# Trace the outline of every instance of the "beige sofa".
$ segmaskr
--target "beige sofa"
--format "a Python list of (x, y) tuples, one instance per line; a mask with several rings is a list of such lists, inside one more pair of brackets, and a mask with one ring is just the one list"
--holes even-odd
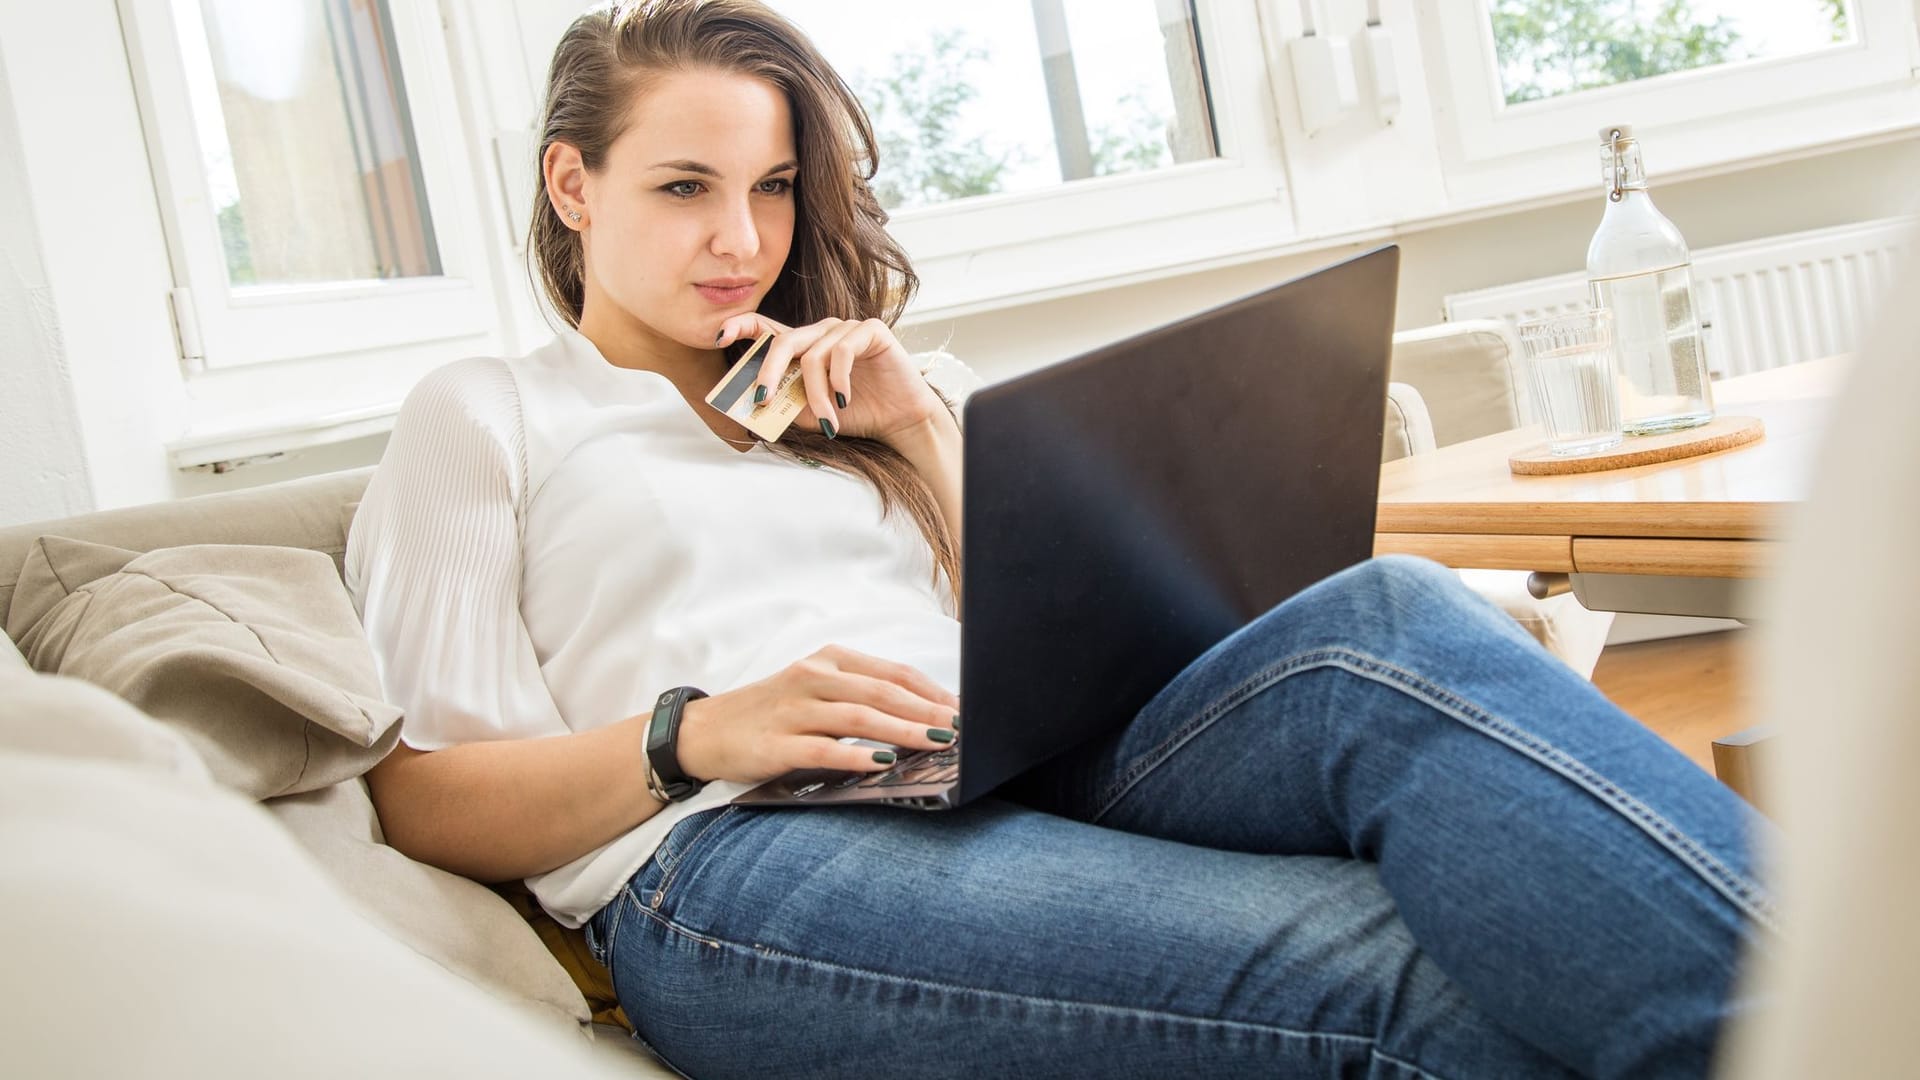
[[(360, 772), (390, 746), (398, 713), (364, 697), (372, 666), (363, 640), (343, 626), (353, 613), (336, 575), (350, 512), (369, 474), (364, 471), (0, 530), (0, 727), (0, 995), (0, 1076), (671, 1076), (615, 1029), (590, 1027), (587, 1001), (532, 927), (493, 890), (410, 860), (385, 844)], [(251, 597), (263, 557), (307, 594)], [(64, 665), (87, 678), (38, 673), (22, 660), (16, 638), (43, 667)], [(113, 550), (173, 549), (129, 562)]]
[[(4, 998), (14, 1015), (0, 1047), (0, 1075), (136, 1076), (168, 1071), (194, 1075), (669, 1075), (618, 1028), (592, 1024), (591, 1006), (551, 950), (558, 927), (543, 925), (548, 943), (496, 892), (407, 858), (386, 845), (360, 774), (393, 745), (399, 713), (383, 703), (339, 576), (348, 525), (370, 469), (0, 530), (0, 800), (0, 892)], [(1423, 395), (1403, 384), (1393, 387), (1387, 442), (1415, 452), (1435, 443)], [(969, 372), (937, 355), (930, 365), (955, 399), (979, 384)]]

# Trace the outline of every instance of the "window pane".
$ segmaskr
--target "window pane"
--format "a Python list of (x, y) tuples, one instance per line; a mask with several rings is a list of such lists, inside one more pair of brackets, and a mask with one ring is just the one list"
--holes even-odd
[(236, 287), (438, 275), (440, 268), (385, 0), (174, 0), (188, 82), (230, 281)]
[(1493, 0), (1489, 11), (1505, 102), (1515, 104), (1681, 71), (1810, 52), (1853, 39), (1848, 0)]
[(966, 5), (904, 4), (894, 0), (773, 0), (773, 5), (805, 29), (859, 94), (871, 114), (882, 146), (876, 192), (890, 209), (922, 206), (975, 195), (1033, 190), (1083, 178), (1154, 169), (1215, 156), (1215, 145), (1190, 0), (982, 0)]

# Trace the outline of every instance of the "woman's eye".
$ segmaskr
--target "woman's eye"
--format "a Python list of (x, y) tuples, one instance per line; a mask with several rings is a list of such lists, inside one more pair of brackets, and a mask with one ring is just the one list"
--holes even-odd
[(700, 189), (700, 183), (693, 181), (679, 181), (667, 185), (662, 189), (672, 195), (683, 198), (690, 198), (698, 193)]
[(788, 178), (777, 178), (763, 181), (757, 186), (763, 194), (777, 195), (784, 194), (792, 189), (793, 181)]

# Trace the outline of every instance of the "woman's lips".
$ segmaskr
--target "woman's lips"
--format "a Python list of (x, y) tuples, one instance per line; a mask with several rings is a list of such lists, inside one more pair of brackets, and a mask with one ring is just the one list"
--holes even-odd
[(701, 296), (711, 303), (720, 306), (732, 306), (746, 301), (751, 298), (755, 282), (751, 281), (738, 282), (722, 280), (711, 282), (696, 283), (694, 287)]

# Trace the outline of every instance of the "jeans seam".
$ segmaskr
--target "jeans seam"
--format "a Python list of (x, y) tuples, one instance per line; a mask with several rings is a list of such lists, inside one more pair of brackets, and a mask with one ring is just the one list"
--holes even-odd
[(1079, 1011), (1184, 1023), (1205, 1027), (1244, 1029), (1296, 1040), (1355, 1043), (1364, 1044), (1371, 1055), (1379, 1053), (1377, 1040), (1374, 1036), (1332, 1032), (1302, 1031), (1281, 1026), (1084, 1001), (1057, 999), (1009, 991), (967, 986), (882, 972), (799, 955), (762, 944), (748, 946), (735, 942), (705, 938), (662, 919), (679, 932), (720, 950), (769, 958), (843, 975), (958, 994), (1003, 999), (1028, 1005), (1070, 1012)]
[(1287, 657), (1247, 678), (1147, 753), (1110, 785), (1091, 821), (1096, 823), (1145, 777), (1226, 712), (1287, 677), (1312, 669), (1333, 667), (1376, 682), (1419, 700), (1472, 730), (1499, 741), (1566, 778), (1634, 824), (1756, 923), (1777, 931), (1773, 905), (1756, 883), (1725, 865), (1673, 823), (1570, 754), (1410, 671), (1356, 650), (1323, 648)]

